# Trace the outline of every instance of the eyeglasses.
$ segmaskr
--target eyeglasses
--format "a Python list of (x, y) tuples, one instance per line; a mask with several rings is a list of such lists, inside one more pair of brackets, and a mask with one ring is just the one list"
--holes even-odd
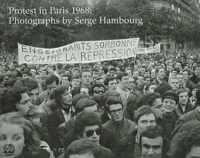
[(95, 131), (96, 135), (98, 135), (98, 137), (101, 133), (101, 132), (100, 128), (98, 128), (94, 130), (90, 130), (86, 131), (86, 136), (89, 137), (93, 136)]
[(105, 92), (103, 91), (94, 91), (95, 94), (103, 94)]

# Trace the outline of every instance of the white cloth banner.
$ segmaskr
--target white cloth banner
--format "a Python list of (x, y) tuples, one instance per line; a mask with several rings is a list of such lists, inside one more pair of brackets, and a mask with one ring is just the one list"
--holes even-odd
[(151, 46), (147, 48), (138, 48), (136, 52), (136, 54), (149, 54), (156, 53), (160, 53), (160, 43), (156, 44), (155, 46)]
[(54, 64), (61, 63), (65, 64), (86, 63), (97, 62), (113, 60), (120, 59), (124, 59), (136, 56), (136, 52), (138, 48), (138, 46), (139, 38), (132, 38), (128, 39), (109, 40), (95, 41), (83, 41), (75, 42), (71, 44), (56, 48), (47, 49), (45, 48), (34, 47), (26, 45), (20, 44), (18, 42), (18, 60), (19, 64), (27, 63), (28, 64)]

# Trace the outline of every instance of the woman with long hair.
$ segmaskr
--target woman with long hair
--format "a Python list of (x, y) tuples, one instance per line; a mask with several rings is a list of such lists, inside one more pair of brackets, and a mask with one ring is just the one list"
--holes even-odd
[(41, 147), (41, 142), (30, 121), (26, 120), (20, 113), (16, 112), (12, 112), (10, 113), (2, 114), (0, 117), (0, 157), (3, 158), (49, 158), (50, 156), (49, 152)]

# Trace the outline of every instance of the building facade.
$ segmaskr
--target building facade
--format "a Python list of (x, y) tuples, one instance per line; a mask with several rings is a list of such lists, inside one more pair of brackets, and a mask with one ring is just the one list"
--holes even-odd
[[(185, 23), (189, 24), (193, 24), (197, 23), (200, 24), (200, 0), (151, 0), (151, 6), (155, 13), (155, 10), (157, 14), (164, 9), (168, 11), (169, 15), (173, 19), (175, 23), (180, 22), (184, 24)], [(183, 45), (185, 45), (186, 46), (181, 45), (177, 45), (174, 41), (165, 37), (164, 37), (162, 41), (160, 42), (162, 43), (161, 48), (164, 50), (174, 50), (181, 47), (187, 47), (188, 43)], [(176, 27), (173, 27), (172, 25), (172, 30), (173, 29)], [(171, 26), (165, 26), (167, 27), (171, 27)], [(191, 45), (190, 43), (189, 45)]]
[(167, 9), (173, 13), (174, 13), (175, 16), (179, 16), (182, 20), (187, 20), (191, 22), (200, 22), (200, 0), (151, 0), (151, 4), (154, 9), (159, 10), (163, 8)]

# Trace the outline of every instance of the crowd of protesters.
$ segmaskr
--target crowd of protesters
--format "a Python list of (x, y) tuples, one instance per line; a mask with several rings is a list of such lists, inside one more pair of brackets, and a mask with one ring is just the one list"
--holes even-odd
[(30, 65), (24, 64), (20, 65), (9, 57), (4, 58), (5, 54), (1, 54), (0, 79), (0, 158), (200, 158), (200, 52), (194, 52), (190, 53), (185, 51), (176, 53), (164, 54), (141, 55), (136, 58), (121, 60), (109, 61), (98, 63), (65, 65), (61, 64), (53, 65)]

